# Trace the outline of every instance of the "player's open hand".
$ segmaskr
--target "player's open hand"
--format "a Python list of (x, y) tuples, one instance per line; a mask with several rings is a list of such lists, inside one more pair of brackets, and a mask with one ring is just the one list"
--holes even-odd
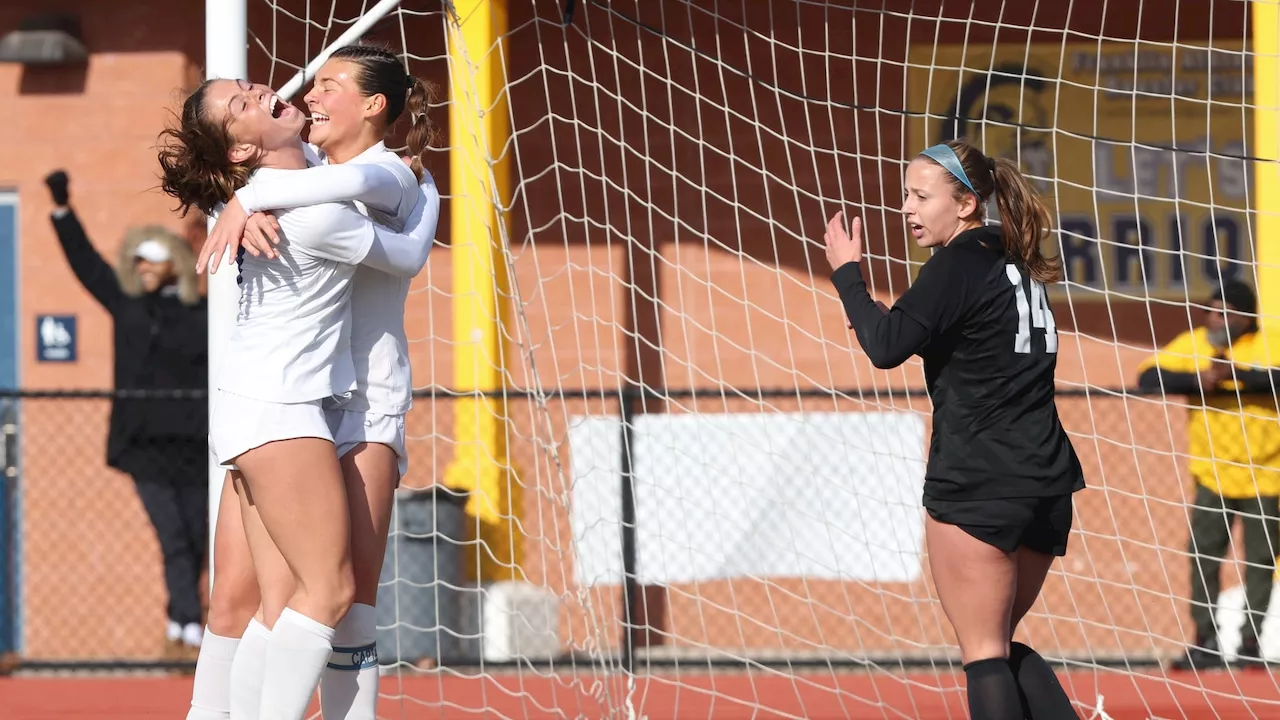
[(226, 203), (209, 233), (199, 255), (196, 265), (196, 272), (201, 273), (207, 268), (211, 274), (215, 273), (229, 248), (232, 258), (237, 255), (247, 220), (247, 216), (238, 198), (233, 196), (230, 202)]
[(274, 214), (263, 212), (257, 212), (249, 216), (242, 238), (242, 242), (247, 251), (255, 255), (264, 255), (269, 258), (275, 257), (276, 252), (272, 247), (280, 243), (280, 225)]
[(853, 218), (849, 232), (845, 232), (843, 220), (843, 210), (835, 214), (828, 222), (824, 236), (826, 256), (832, 271), (849, 262), (860, 262), (862, 258), (862, 223), (859, 217)]

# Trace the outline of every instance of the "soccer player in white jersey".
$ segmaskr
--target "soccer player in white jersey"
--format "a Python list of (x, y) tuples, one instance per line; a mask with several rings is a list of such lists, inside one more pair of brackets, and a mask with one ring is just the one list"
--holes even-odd
[[(323, 715), (329, 720), (372, 720), (376, 715), (378, 680), (375, 603), (396, 487), (407, 468), (403, 417), (411, 405), (411, 381), (403, 314), (410, 281), (366, 266), (357, 268), (353, 283), (351, 343), (357, 378), (356, 390), (345, 403), (330, 403), (327, 410), (346, 481), (351, 513), (352, 564), (356, 580), (355, 603), (336, 628), (333, 656), (325, 668), (320, 685)], [(207, 251), (219, 254), (223, 245), (236, 246), (246, 228), (247, 216), (259, 209), (281, 209), (322, 202), (353, 200), (380, 224), (395, 229), (403, 225), (418, 200), (419, 186), (434, 187), (421, 161), (435, 130), (426, 112), (432, 96), (427, 84), (406, 74), (396, 55), (380, 47), (361, 45), (338, 49), (318, 72), (313, 89), (305, 98), (314, 119), (309, 138), (324, 155), (326, 165), (242, 188), (217, 219)], [(252, 619), (258, 590), (254, 574), (243, 571), (248, 557), (238, 530), (237, 514), (240, 508), (224, 496), (216, 542), (230, 563), (219, 561), (209, 616), (239, 619), (225, 636), (213, 635), (223, 650), (204, 653), (198, 666), (189, 720), (227, 719), (233, 705), (224, 688), (236, 686), (234, 705), (253, 712), (255, 678), (259, 689), (263, 654), (274, 622), (292, 592), (292, 577), (278, 557), (256, 574), (262, 580), (260, 613)], [(409, 166), (387, 149), (382, 139), (403, 114), (412, 118), (407, 139), (413, 162)], [(250, 253), (269, 254), (272, 248), (265, 235), (275, 235), (270, 216), (256, 215), (247, 235), (259, 242), (245, 244)], [(438, 213), (438, 194), (429, 193), (429, 213)], [(218, 660), (235, 655), (234, 668)]]
[[(219, 463), (239, 468), (241, 508), (250, 551), (267, 558), (278, 552), (292, 574), (293, 590), (271, 634), (261, 678), (260, 719), (301, 720), (331, 654), (335, 627), (352, 605), (355, 589), (350, 547), (350, 518), (347, 492), (323, 401), (351, 394), (357, 386), (350, 344), (350, 297), (356, 264), (366, 264), (396, 276), (413, 277), (423, 266), (436, 219), (425, 214), (428, 204), (425, 189), (408, 219), (409, 235), (379, 229), (349, 203), (320, 203), (280, 213), (281, 242), (268, 257), (244, 257), (238, 315), (212, 401), (210, 445)], [(306, 117), (263, 86), (235, 80), (207, 80), (185, 102), (178, 127), (164, 131), (159, 154), (163, 191), (178, 199), (183, 212), (195, 206), (210, 214), (237, 189), (309, 165), (299, 135)]]

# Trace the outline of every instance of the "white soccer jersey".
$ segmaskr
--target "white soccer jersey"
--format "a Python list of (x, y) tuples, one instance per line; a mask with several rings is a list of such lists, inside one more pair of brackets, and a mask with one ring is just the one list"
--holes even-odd
[[(412, 376), (404, 321), (405, 309), (412, 278), (395, 277), (370, 267), (359, 267), (354, 277), (351, 304), (352, 334), (351, 341), (357, 376), (357, 389), (345, 408), (358, 411), (364, 410), (391, 415), (406, 413), (412, 405)], [(371, 218), (380, 224), (396, 228), (403, 226), (419, 199), (419, 185), (413, 173), (398, 156), (380, 143), (348, 162), (378, 164), (395, 172), (400, 181), (401, 199), (393, 217), (387, 209), (365, 202)], [(427, 202), (435, 204), (424, 211), (439, 217), (439, 195), (429, 192)], [(425, 169), (423, 183), (435, 186)], [(433, 228), (427, 243), (433, 243), (435, 235)]]
[[(253, 399), (283, 403), (306, 402), (353, 391), (356, 385), (349, 338), (351, 281), (358, 263), (364, 260), (374, 241), (373, 225), (350, 204), (326, 203), (292, 209), (276, 214), (282, 231), (277, 260), (245, 254), (240, 269), (241, 284), (237, 318), (219, 375), (219, 389)], [(248, 184), (267, 181), (285, 171), (263, 168), (256, 171)]]
[[(350, 198), (377, 223), (395, 231), (401, 230), (424, 196), (425, 202), (415, 238), (425, 243), (423, 259), (434, 239), (439, 212), (439, 195), (429, 174), (425, 174), (421, 187), (412, 172), (395, 153), (388, 151), (381, 142), (346, 163), (291, 175), (288, 183), (264, 184), (236, 193), (247, 212), (272, 208), (284, 208), (340, 198)], [(350, 301), (351, 323), (350, 339), (356, 385), (344, 409), (394, 415), (404, 414), (412, 406), (412, 378), (404, 326), (404, 309), (412, 279), (363, 265), (355, 270)]]

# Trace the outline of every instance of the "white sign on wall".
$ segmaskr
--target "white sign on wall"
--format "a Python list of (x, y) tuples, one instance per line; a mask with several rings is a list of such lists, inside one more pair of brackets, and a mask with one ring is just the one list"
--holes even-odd
[[(739, 577), (795, 577), (876, 582), (910, 582), (920, 577), (923, 543), (924, 422), (917, 414), (891, 413), (649, 414), (635, 418), (633, 458), (637, 525), (637, 573), (641, 584), (664, 584)], [(622, 582), (620, 432), (619, 417), (571, 417), (569, 436), (572, 474), (571, 523), (574, 538), (576, 581), (590, 585)]]

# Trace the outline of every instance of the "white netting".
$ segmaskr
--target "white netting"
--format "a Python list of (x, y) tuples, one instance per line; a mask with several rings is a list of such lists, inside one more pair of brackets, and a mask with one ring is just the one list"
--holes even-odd
[[(871, 286), (890, 304), (925, 258), (905, 234), (898, 212), (904, 163), (924, 146), (963, 134), (993, 154), (1018, 160), (1049, 200), (1069, 279), (1052, 293), (1059, 331), (1060, 411), (1085, 464), (1091, 489), (1078, 496), (1070, 554), (1056, 567), (1018, 637), (1053, 659), (1086, 717), (1265, 717), (1278, 711), (1280, 691), (1269, 673), (1186, 673), (1161, 668), (1191, 642), (1187, 506), (1194, 490), (1186, 431), (1196, 416), (1183, 396), (1133, 393), (1142, 360), (1195, 323), (1214, 285), (1234, 277), (1259, 287), (1252, 94), (1247, 2), (941, 2), (695, 1), (664, 0), (452, 2), (405, 0), (366, 34), (404, 52), (409, 69), (444, 89), (437, 121), (495, 113), (508, 121), (451, 136), (487, 148), (485, 167), (451, 173), (448, 141), (428, 165), (449, 197), (436, 251), (410, 299), (409, 332), (419, 397), (410, 416), (411, 488), (481, 476), (519, 489), (497, 495), (518, 539), (490, 546), (498, 560), (519, 562), (518, 583), (477, 583), (456, 573), (456, 545), (421, 541), (423, 530), (455, 520), (441, 492), (401, 507), (380, 616), (386, 712), (401, 716), (594, 717), (635, 711), (653, 717), (965, 717), (957, 647), (930, 584), (919, 500), (930, 413), (918, 359), (895, 371), (875, 371), (845, 327), (819, 244), (824, 220), (841, 207), (865, 219)], [(512, 275), (497, 299), (505, 341), (506, 423), (488, 444), (485, 429), (504, 404), (456, 389), (458, 344), (481, 341), (477, 298), (448, 247), (464, 200), (455, 183), (487, 192), (504, 172), (511, 176), (496, 268)], [(251, 8), (251, 73), (278, 86), (378, 3), (340, 0), (257, 1)], [(496, 105), (482, 100), (484, 52), (448, 53), (487, 6), (508, 8), (504, 42), (487, 49), (508, 68)], [(1242, 600), (1238, 563), (1227, 562), (1218, 617), (1229, 656), (1238, 642)], [(1264, 625), (1263, 650), (1280, 661), (1280, 625)], [(637, 581), (628, 634), (622, 585), (628, 570)], [(447, 508), (432, 519), (408, 516), (424, 507)], [(1255, 471), (1280, 459), (1255, 457)]]

